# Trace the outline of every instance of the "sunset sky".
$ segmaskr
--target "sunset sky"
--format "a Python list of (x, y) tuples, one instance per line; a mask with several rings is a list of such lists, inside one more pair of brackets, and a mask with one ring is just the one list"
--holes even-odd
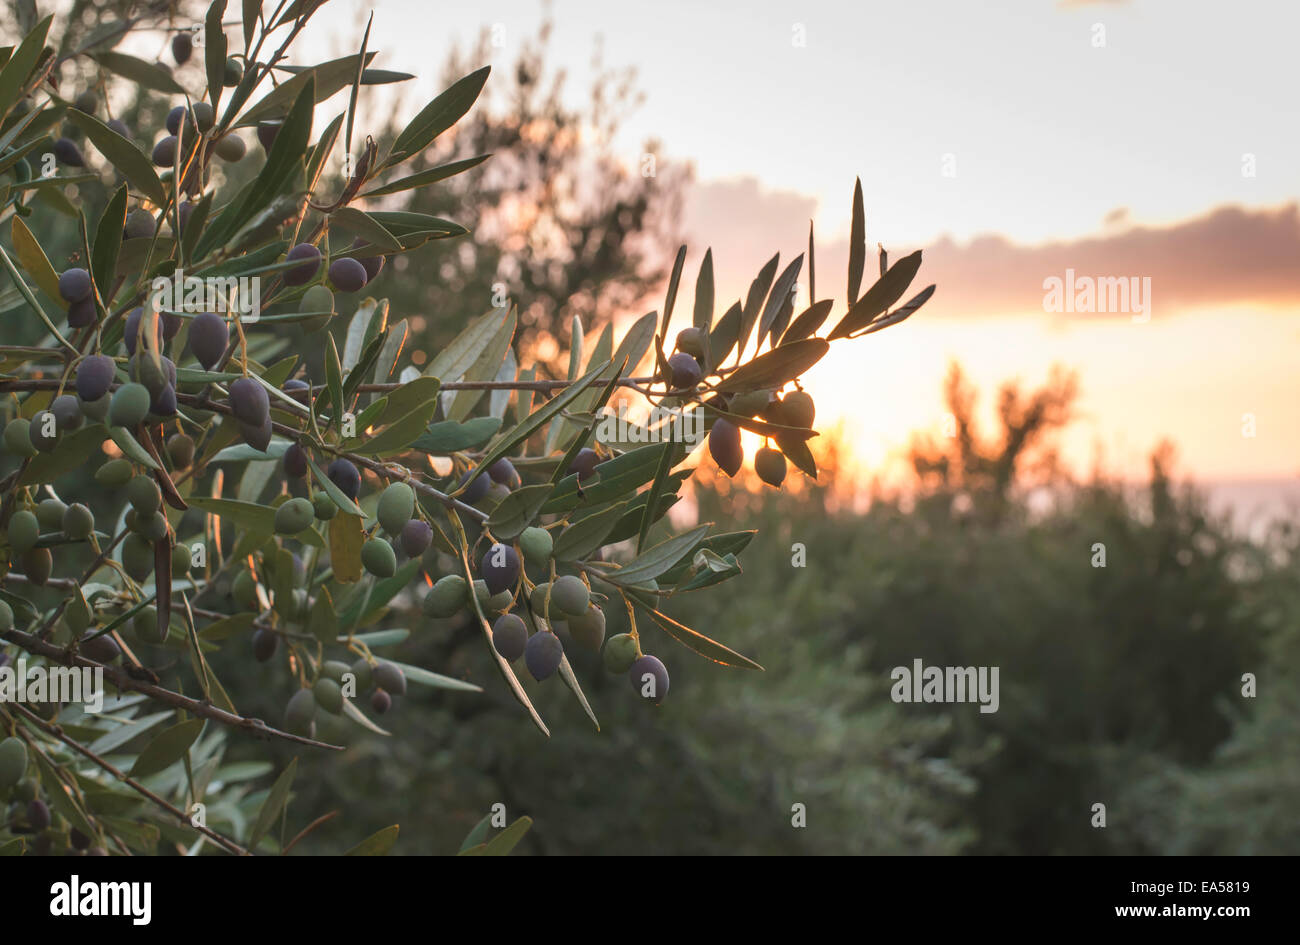
[[(842, 298), (853, 178), (863, 179), (869, 246), (882, 241), (895, 258), (921, 247), (926, 259), (914, 288), (938, 282), (937, 295), (914, 320), (868, 339), (840, 345), (806, 378), (824, 422), (844, 419), (863, 472), (884, 470), (915, 429), (938, 429), (943, 415), (939, 384), (950, 360), (959, 359), (990, 400), (993, 385), (1010, 377), (1040, 382), (1053, 362), (1075, 367), (1082, 378), (1081, 418), (1069, 434), (1065, 456), (1080, 469), (1100, 456), (1111, 470), (1139, 477), (1160, 438), (1176, 442), (1181, 473), (1204, 479), (1297, 479), (1300, 469), (1300, 124), (1296, 123), (1294, 38), (1300, 25), (1300, 6), (1265, 2), (1205, 3), (1182, 0), (1112, 2), (704, 3), (668, 1), (652, 6), (563, 1), (554, 6), (553, 61), (569, 70), (574, 99), (586, 93), (594, 42), (600, 37), (607, 65), (636, 67), (646, 102), (630, 119), (618, 144), (632, 164), (648, 136), (662, 140), (668, 159), (692, 162), (696, 180), (685, 201), (692, 280), (705, 245), (714, 247), (720, 313), (773, 251), (787, 259), (804, 250), (810, 217), (819, 232), (818, 291)], [(383, 50), (377, 65), (420, 73), (418, 93), (436, 92), (435, 62), (495, 24), (504, 40), (492, 63), (509, 65), (544, 13), (536, 1), (460, 4), (386, 0), (368, 4), (343, 0), (307, 34), (320, 55), (352, 52), (356, 43), (338, 24), (376, 9), (371, 45)], [(1046, 313), (1043, 282), (1069, 268), (1081, 275), (1151, 278), (1152, 319), (1136, 324), (1129, 315)], [(1257, 436), (1242, 436), (1244, 414), (1253, 414)]]

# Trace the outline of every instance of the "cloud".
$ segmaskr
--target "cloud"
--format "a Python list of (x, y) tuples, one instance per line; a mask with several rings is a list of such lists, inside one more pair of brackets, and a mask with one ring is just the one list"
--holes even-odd
[(1019, 246), (1003, 236), (981, 236), (962, 246), (945, 237), (924, 251), (923, 278), (946, 289), (943, 311), (953, 315), (1011, 314), (1042, 310), (1043, 280), (1053, 276), (1064, 278), (1067, 268), (1080, 277), (1150, 277), (1156, 318), (1176, 310), (1220, 304), (1248, 303), (1279, 306), (1300, 304), (1300, 207), (1293, 203), (1277, 208), (1248, 209), (1236, 206), (1220, 207), (1203, 216), (1161, 227), (1137, 226), (1102, 236), (1033, 246)]
[[(1165, 318), (1187, 309), (1235, 303), (1276, 307), (1300, 305), (1300, 205), (1292, 203), (1277, 207), (1220, 206), (1201, 216), (1164, 225), (1137, 225), (1123, 207), (1110, 213), (1097, 236), (1024, 246), (1003, 235), (982, 235), (962, 244), (946, 236), (927, 247), (885, 244), (894, 260), (922, 247), (924, 263), (913, 289), (936, 283), (940, 289), (925, 309), (929, 318), (1043, 313), (1044, 280), (1073, 269), (1076, 277), (1150, 277), (1154, 318)], [(808, 219), (817, 211), (815, 199), (798, 193), (765, 189), (752, 178), (694, 184), (685, 200), (685, 222), (692, 252), (683, 283), (691, 287), (703, 245), (714, 245), (719, 308), (744, 293), (758, 268), (779, 248), (785, 261), (806, 248)], [(818, 294), (842, 296), (848, 247), (842, 234), (820, 234), (817, 241)], [(875, 266), (875, 244), (869, 239), (868, 284)]]

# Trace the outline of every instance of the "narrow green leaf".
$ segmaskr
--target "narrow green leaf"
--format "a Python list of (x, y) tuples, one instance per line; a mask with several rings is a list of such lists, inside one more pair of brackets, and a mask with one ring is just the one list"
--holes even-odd
[(363, 238), (366, 242), (380, 249), (395, 253), (402, 250), (402, 244), (379, 221), (369, 214), (354, 207), (342, 207), (331, 215), (331, 224)]
[(121, 245), (126, 216), (128, 191), (124, 184), (116, 191), (106, 207), (98, 225), (92, 250), (92, 276), (100, 298), (106, 306), (111, 303), (116, 275), (116, 264)]
[(701, 264), (700, 271), (697, 277), (693, 318), (693, 324), (707, 334), (712, 326), (714, 303), (714, 281), (712, 256), (710, 247), (706, 252)]
[(828, 341), (851, 335), (866, 327), (879, 315), (900, 299), (914, 278), (922, 262), (922, 252), (919, 250), (895, 262), (887, 271), (849, 310), (828, 337)]
[(644, 611), (666, 632), (683, 645), (708, 659), (723, 665), (753, 669), (764, 671), (761, 665), (718, 642), (683, 625), (657, 610), (646, 606), (638, 599), (633, 597), (634, 603)]
[(126, 179), (134, 188), (160, 207), (168, 202), (166, 192), (150, 160), (130, 141), (117, 133), (93, 116), (75, 109), (67, 111), (67, 118), (85, 133), (87, 138)]
[(532, 825), (532, 819), (524, 815), (518, 819), (494, 838), (487, 843), (483, 856), (506, 856), (515, 848)]
[(176, 82), (172, 75), (159, 65), (120, 52), (106, 51), (98, 53), (91, 57), (105, 69), (142, 87), (170, 95), (185, 95), (185, 89)]
[(225, 12), (226, 0), (214, 0), (207, 12), (204, 35), (205, 69), (208, 82), (208, 95), (215, 112), (218, 107), (223, 89), (223, 85), (227, 55), (227, 41), (222, 28), (222, 20)]
[(400, 826), (395, 824), (378, 831), (347, 852), (344, 856), (385, 856), (390, 852), (398, 837)]
[(600, 547), (618, 522), (628, 502), (620, 502), (608, 508), (578, 520), (563, 530), (554, 542), (554, 556), (557, 561), (577, 561)]
[(524, 486), (513, 491), (500, 502), (492, 512), (486, 524), (493, 535), (499, 539), (510, 540), (517, 536), (535, 520), (542, 506), (553, 491), (553, 486), (549, 483)]
[(254, 826), (249, 836), (247, 845), (250, 849), (255, 847), (271, 828), (284, 810), (289, 798), (293, 781), (296, 776), (297, 758), (294, 758), (274, 783), (261, 808)]
[(607, 574), (606, 580), (626, 587), (645, 583), (670, 569), (684, 553), (694, 548), (709, 530), (709, 524), (702, 524), (682, 534), (667, 540), (639, 554), (624, 566)]
[(861, 181), (859, 177), (855, 183), (852, 210), (852, 217), (849, 249), (848, 278), (846, 303), (851, 308), (857, 300), (865, 265), (866, 246), (863, 195)]
[(759, 323), (756, 346), (760, 348), (769, 332), (773, 329), (780, 311), (787, 305), (802, 266), (803, 255), (799, 254), (783, 271), (774, 284), (765, 306)]
[(129, 773), (132, 778), (146, 777), (162, 771), (182, 758), (197, 739), (205, 724), (204, 719), (196, 718), (175, 724), (160, 733), (141, 751)]
[(681, 245), (678, 250), (668, 284), (665, 304), (658, 334), (662, 337), (666, 337), (679, 286), (687, 249), (686, 245)]
[(422, 151), (440, 135), (458, 121), (469, 109), (478, 97), (490, 72), (490, 67), (483, 67), (459, 80), (424, 107), (399, 135), (394, 143), (388, 164), (395, 163)]
[(821, 359), (829, 349), (828, 341), (820, 338), (810, 338), (776, 348), (750, 361), (726, 377), (717, 387), (718, 392), (748, 391), (769, 388), (779, 388), (789, 381), (799, 377)]
[(487, 159), (491, 155), (480, 155), (473, 158), (444, 164), (388, 183), (363, 193), (361, 197), (374, 197), (383, 196), (425, 186), (451, 177), (473, 168)]

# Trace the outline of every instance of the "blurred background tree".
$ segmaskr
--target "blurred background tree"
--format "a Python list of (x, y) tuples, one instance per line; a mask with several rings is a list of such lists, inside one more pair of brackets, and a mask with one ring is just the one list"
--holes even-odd
[[(565, 103), (567, 75), (547, 61), (552, 22), (548, 17), (535, 35), (524, 40), (511, 67), (496, 67), (475, 110), (412, 163), (412, 173), (491, 154), (480, 167), (421, 192), (408, 209), (453, 218), (471, 230), (471, 235), (443, 246), (428, 245), (396, 261), (393, 275), (376, 287), (391, 299), (394, 309), (417, 317), (412, 326), (433, 351), (451, 339), (465, 321), (510, 298), (520, 308), (519, 355), (559, 376), (559, 352), (567, 347), (572, 316), (579, 316), (588, 332), (618, 316), (642, 311), (667, 276), (666, 262), (680, 241), (681, 193), (691, 174), (688, 164), (666, 161), (659, 142), (647, 141), (633, 161), (615, 151), (614, 139), (626, 117), (641, 101), (633, 71), (608, 68), (596, 44), (587, 106), (579, 110)], [(493, 60), (490, 34), (486, 30), (472, 48), (453, 51), (442, 71), (453, 79)], [(386, 139), (401, 129), (381, 129)]]

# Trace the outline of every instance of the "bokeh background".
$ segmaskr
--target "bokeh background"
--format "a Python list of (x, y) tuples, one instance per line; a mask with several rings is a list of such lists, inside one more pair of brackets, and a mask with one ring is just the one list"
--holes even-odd
[[(660, 308), (674, 252), (687, 243), (687, 287), (711, 246), (723, 309), (775, 251), (792, 259), (816, 230), (818, 295), (843, 297), (853, 181), (862, 179), (869, 246), (925, 254), (917, 286), (938, 283), (936, 297), (905, 325), (835, 349), (804, 381), (817, 402), (819, 476), (773, 492), (747, 473), (729, 482), (702, 465), (693, 495), (673, 516), (759, 529), (734, 582), (672, 601), (669, 613), (763, 663), (764, 674), (713, 666), (664, 638), (673, 691), (663, 707), (648, 710), (582, 653), (574, 663), (603, 728), (594, 730), (565, 691), (531, 687), (554, 734), (544, 741), (495, 678), (476, 629), (421, 619), (400, 659), (484, 684), (481, 696), (413, 688), (381, 739), (353, 734), (343, 756), (301, 759), (295, 819), (343, 810), (348, 837), (400, 822), (399, 853), (449, 853), (493, 803), (536, 820), (520, 851), (541, 854), (1123, 854), (1300, 852), (1300, 208), (1300, 127), (1293, 121), (1295, 8), (1274, 3), (1129, 2), (905, 3), (443, 3), (333, 0), (306, 31), (298, 57), (313, 62), (355, 53), (372, 8), (375, 66), (418, 73), (407, 85), (364, 89), (364, 132), (388, 140), (418, 106), (456, 77), (490, 63), (488, 89), (467, 118), (420, 159), (422, 167), (490, 152), (493, 158), (412, 206), (470, 226), (468, 239), (433, 243), (387, 267), (373, 289), (418, 331), (413, 358), (430, 357), (504, 285), (523, 313), (518, 359), (561, 374), (573, 315), (590, 331)], [(1000, 666), (1000, 710), (891, 702), (889, 669), (920, 659), (928, 665)], [(1044, 279), (1081, 276), (1150, 278), (1150, 315), (1046, 312)], [(149, 95), (110, 103), (134, 128), (160, 124), (164, 106)], [(84, 30), (126, 4), (75, 0), (62, 6)], [(333, 852), (340, 842), (324, 827), (299, 845), (304, 852)], [(166, 39), (140, 36), (122, 48), (154, 58)], [(176, 26), (197, 22), (202, 10), (176, 4)], [(791, 826), (793, 804), (806, 805), (807, 827)], [(1093, 827), (1094, 804), (1106, 805), (1106, 828)]]

